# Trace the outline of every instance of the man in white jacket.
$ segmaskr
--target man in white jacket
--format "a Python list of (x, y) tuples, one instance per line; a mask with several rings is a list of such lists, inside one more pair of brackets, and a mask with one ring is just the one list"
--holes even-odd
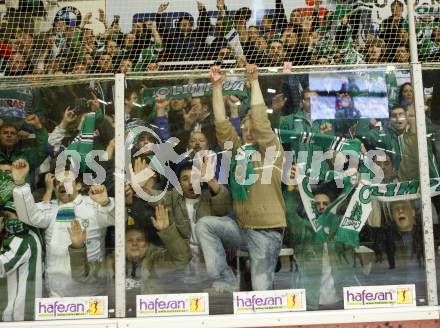
[(23, 160), (16, 160), (12, 166), (12, 176), (16, 186), (13, 192), (13, 196), (18, 216), (26, 224), (45, 230), (46, 258), (45, 262), (47, 279), (47, 286), (51, 297), (59, 297), (89, 295), (94, 295), (100, 292), (100, 285), (86, 286), (72, 281), (68, 249), (70, 242), (68, 230), (71, 221), (78, 220), (83, 228), (87, 230), (87, 253), (89, 261), (103, 261), (105, 253), (105, 245), (104, 240), (107, 227), (114, 225), (114, 200), (108, 197), (106, 188), (100, 184), (90, 187), (89, 197), (78, 194), (83, 184), (75, 179), (71, 171), (65, 171), (62, 181), (55, 180), (55, 186), (56, 200), (48, 202), (35, 203), (30, 187), (25, 181), (29, 171), (29, 164)]

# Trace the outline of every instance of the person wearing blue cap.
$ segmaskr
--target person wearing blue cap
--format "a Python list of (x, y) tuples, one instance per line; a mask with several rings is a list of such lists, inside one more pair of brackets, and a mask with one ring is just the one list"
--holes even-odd
[(42, 263), (42, 243), (37, 229), (31, 227), (19, 220), (15, 207), (13, 202), (7, 202), (0, 210), (0, 233), (5, 229), (6, 236), (0, 246), (0, 293), (6, 297), (7, 301), (0, 305), (0, 311), (3, 321), (13, 321), (32, 320), (34, 315), (34, 307), (35, 299), (42, 296), (42, 274), (43, 270)]

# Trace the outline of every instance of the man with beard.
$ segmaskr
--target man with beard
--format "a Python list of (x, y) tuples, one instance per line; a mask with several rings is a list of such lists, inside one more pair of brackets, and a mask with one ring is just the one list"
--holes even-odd
[(16, 160), (12, 166), (12, 177), (16, 186), (13, 192), (13, 196), (18, 216), (23, 223), (45, 230), (46, 260), (45, 259), (48, 289), (50, 297), (58, 297), (88, 295), (98, 294), (99, 286), (86, 286), (72, 281), (68, 249), (70, 242), (68, 230), (71, 221), (78, 220), (82, 227), (87, 230), (87, 256), (90, 261), (102, 261), (104, 257), (104, 240), (107, 227), (114, 225), (114, 200), (108, 197), (106, 188), (102, 185), (95, 185), (90, 188), (89, 196), (81, 196), (82, 183), (76, 179), (72, 171), (68, 170), (57, 173), (54, 188), (57, 200), (41, 203), (35, 203), (30, 187), (25, 181), (29, 171), (29, 164), (24, 160)]

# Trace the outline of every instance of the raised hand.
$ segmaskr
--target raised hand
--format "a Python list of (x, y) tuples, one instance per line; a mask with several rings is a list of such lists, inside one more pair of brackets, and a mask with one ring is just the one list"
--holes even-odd
[(155, 21), (152, 21), (150, 20), (146, 22), (146, 26), (148, 30), (154, 31), (157, 30), (157, 26)]
[(84, 25), (91, 24), (92, 13), (90, 12), (88, 12), (85, 16), (83, 22)]
[(105, 13), (104, 9), (101, 8), (98, 10), (99, 14), (98, 21), (102, 22), (103, 23), (107, 22), (106, 21)]
[(199, 113), (198, 112), (195, 108), (190, 108), (192, 109), (188, 111), (189, 112), (183, 111), (184, 124), (184, 128), (187, 130), (191, 129), (192, 127), (199, 117)]
[(106, 151), (108, 156), (108, 160), (111, 160), (113, 158), (115, 150), (115, 138), (114, 138), (110, 140), (106, 148)]
[(25, 123), (26, 123), (32, 126), (37, 129), (41, 129), (43, 127), (40, 120), (38, 116), (34, 114), (30, 115), (25, 118)]
[(29, 138), (31, 134), (28, 132), (23, 130), (19, 130), (21, 131), (18, 131), (17, 135), (19, 140), (25, 140)]
[(249, 82), (250, 81), (258, 80), (258, 70), (256, 65), (254, 64), (250, 64), (246, 65), (246, 76)]
[(164, 3), (160, 5), (157, 11), (157, 13), (161, 14), (168, 8), (169, 4), (169, 2), (165, 3)]
[(146, 160), (141, 157), (139, 157), (135, 159), (134, 164), (132, 170), (133, 175), (133, 179), (132, 183), (136, 184), (138, 186), (143, 189), (152, 187), (154, 183), (154, 179), (155, 173), (149, 166), (146, 161)]
[(160, 67), (158, 63), (149, 63), (147, 66), (147, 71), (154, 72), (160, 71), (159, 70)]
[(151, 219), (152, 223), (156, 230), (161, 231), (169, 227), (170, 223), (169, 222), (169, 216), (168, 209), (163, 205), (160, 204), (156, 206), (155, 211), (155, 217), (151, 217)]
[(158, 117), (162, 117), (166, 115), (166, 109), (168, 108), (170, 101), (165, 98), (167, 97), (162, 96), (158, 96), (156, 99), (156, 104), (155, 102), (156, 110), (156, 114)]
[(45, 176), (45, 185), (46, 191), (52, 191), (54, 190), (54, 186), (55, 176), (51, 173), (47, 173)]
[(125, 200), (127, 205), (132, 205), (133, 201), (133, 199), (134, 193), (132, 188), (128, 182), (127, 180), (125, 183)]
[(231, 52), (229, 48), (225, 47), (223, 48), (221, 48), (218, 55), (217, 59), (220, 61), (223, 61)]
[(272, 99), (272, 108), (274, 112), (281, 112), (283, 108), (287, 101), (287, 98), (282, 94), (276, 94)]
[(78, 220), (77, 220), (70, 222), (70, 228), (67, 228), (70, 236), (71, 242), (71, 246), (74, 248), (81, 248), (85, 246), (86, 236), (86, 230), (81, 228), (81, 226)]
[(239, 111), (240, 105), (241, 103), (239, 98), (233, 95), (228, 95), (230, 96), (226, 96), (227, 102), (230, 112), (230, 116), (233, 117), (238, 117), (239, 115)]
[(65, 110), (62, 121), (61, 120), (60, 126), (61, 128), (66, 129), (76, 122), (78, 118), (78, 116), (73, 109), (69, 108), (71, 107), (69, 105)]
[(89, 192), (89, 197), (94, 201), (100, 205), (103, 206), (107, 205), (110, 201), (107, 191), (106, 187), (103, 185), (92, 185)]
[(210, 79), (213, 86), (220, 85), (222, 84), (223, 78), (220, 66), (212, 66), (210, 69)]
[(321, 134), (327, 134), (331, 133), (332, 128), (332, 124), (328, 122), (323, 124), (320, 127)]
[(92, 111), (95, 112), (97, 112), (100, 108), (100, 104), (98, 99), (95, 93), (93, 92), (90, 94), (92, 95), (92, 99), (88, 100), (87, 103)]
[(204, 4), (198, 1), (197, 2), (197, 8), (199, 12), (206, 10), (206, 8)]
[(45, 176), (45, 191), (43, 195), (42, 200), (44, 202), (50, 202), (52, 198), (52, 195), (54, 191), (55, 180), (55, 176), (51, 173), (47, 173)]
[(13, 180), (16, 185), (21, 185), (25, 183), (27, 175), (28, 175), (30, 168), (29, 169), (29, 164), (26, 160), (22, 159), (21, 159), (14, 161), (12, 164), (12, 173), (11, 173)]
[(225, 1), (223, 0), (217, 0), (217, 4), (216, 5), (219, 10), (224, 10), (225, 6)]

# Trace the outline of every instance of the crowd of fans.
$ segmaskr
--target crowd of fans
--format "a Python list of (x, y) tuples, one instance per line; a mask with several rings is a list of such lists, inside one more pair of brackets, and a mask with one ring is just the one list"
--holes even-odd
[[(246, 65), (247, 102), (242, 95), (227, 95), (222, 89), (223, 73), (218, 65), (211, 68), (212, 96), (156, 97), (151, 105), (142, 105), (147, 87), (139, 83), (129, 84), (125, 96), (126, 139), (132, 138), (130, 174), (132, 183), (126, 182), (126, 280), (128, 307), (133, 312), (135, 294), (206, 290), (214, 296), (223, 296), (238, 290), (267, 290), (273, 288), (275, 271), (279, 270), (278, 254), (282, 246), (292, 248), (295, 254), (291, 259), (293, 288), (306, 288), (308, 309), (342, 307), (342, 287), (362, 282), (361, 273), (356, 271), (356, 263), (364, 258), (356, 250), (359, 243), (372, 249), (379, 267), (386, 255), (389, 269), (399, 269), (400, 283), (410, 283), (412, 263), (422, 264), (423, 258), (420, 210), (417, 202), (408, 200), (387, 203), (373, 200), (371, 213), (355, 244), (336, 241), (335, 232), (348, 205), (341, 204), (324, 225), (324, 239), (313, 230), (304, 200), (294, 179), (301, 172), (318, 183), (309, 185), (317, 215), (324, 213), (346, 189), (337, 187), (336, 170), (338, 151), (316, 171), (312, 168), (313, 152), (332, 149), (317, 142), (307, 143), (300, 136), (310, 131), (317, 140), (343, 138), (349, 144), (356, 145), (361, 163), (354, 172), (345, 171), (346, 177), (369, 172), (362, 159), (367, 150), (380, 149), (385, 153), (373, 159), (383, 173), (382, 184), (418, 180), (418, 156), (414, 105), (411, 84), (401, 84), (397, 102), (390, 108), (389, 119), (363, 119), (315, 120), (311, 118), (311, 102), (318, 94), (309, 88), (307, 76), (301, 77), (300, 100), (296, 105), (285, 93), (263, 93), (255, 64)], [(112, 295), (114, 274), (114, 163), (115, 159), (114, 118), (110, 104), (91, 92), (66, 107), (58, 120), (53, 113), (28, 113), (24, 118), (4, 118), (0, 128), (0, 242), (0, 288), (1, 292), (0, 305), (3, 320), (32, 320), (35, 297), (50, 296)], [(430, 178), (439, 177), (431, 123), (427, 120)], [(243, 261), (244, 282), (238, 281), (231, 260), (237, 249), (246, 249), (250, 256)], [(106, 154), (98, 157), (99, 171), (86, 159), (92, 150), (103, 150)], [(282, 177), (286, 170), (284, 158), (288, 151), (295, 151), (293, 164), (287, 168), (288, 182)], [(134, 138), (131, 133), (140, 127), (150, 127)], [(263, 181), (267, 166), (271, 167), (268, 183)], [(255, 173), (259, 178), (248, 184)], [(279, 77), (284, 86), (289, 82)]]
[[(197, 2), (198, 18), (196, 23), (192, 16), (175, 17), (173, 22), (167, 15), (168, 4), (164, 3), (158, 7), (155, 17), (144, 21), (121, 22), (119, 16), (115, 16), (112, 22), (108, 22), (103, 9), (99, 15), (99, 21), (105, 28), (105, 32), (97, 35), (89, 27), (91, 13), (85, 15), (80, 23), (63, 16), (56, 17), (52, 27), (48, 32), (36, 33), (29, 22), (38, 15), (38, 8), (31, 10), (23, 8), (5, 13), (0, 31), (0, 42), (1, 71), (4, 75), (45, 74), (123, 73), (177, 69), (208, 68), (203, 64), (182, 65), (182, 62), (195, 61), (228, 62), (229, 66), (243, 68), (247, 63), (262, 66), (282, 66), (284, 62), (291, 62), (295, 65), (316, 65), (409, 62), (408, 22), (403, 16), (404, 2), (396, 0), (391, 3), (391, 16), (383, 20), (379, 26), (372, 24), (372, 9), (368, 4), (338, 3), (334, 11), (326, 10), (324, 1), (316, 1), (313, 10), (286, 12), (281, 0), (277, 0), (275, 8), (263, 17), (257, 26), (248, 24), (252, 14), (252, 9), (245, 7), (230, 12), (224, 0), (217, 0), (218, 17), (210, 17), (203, 2)], [(418, 22), (419, 49), (422, 60), (438, 60), (440, 28), (436, 20)], [(124, 34), (121, 30), (122, 24), (132, 24), (131, 31)], [(179, 61), (177, 65), (158, 64)], [(215, 25), (210, 24), (215, 18)]]

